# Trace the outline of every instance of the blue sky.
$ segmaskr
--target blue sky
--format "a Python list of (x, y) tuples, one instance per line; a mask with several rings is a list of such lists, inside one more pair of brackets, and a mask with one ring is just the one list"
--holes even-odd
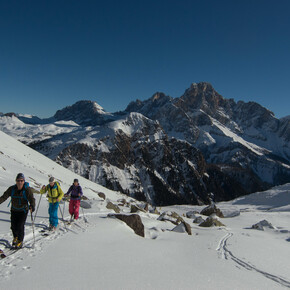
[(96, 101), (107, 111), (113, 112), (125, 109), (129, 102), (138, 98), (142, 100), (149, 98), (158, 90), (173, 97), (180, 97), (192, 82), (206, 81), (211, 83), (218, 92), (226, 98), (257, 102), (274, 112), (277, 117), (282, 117), (290, 114), (289, 86), (290, 50), (290, 1), (286, 0), (269, 1), (265, 0), (211, 0), (189, 1), (185, 0), (103, 1), (48, 0), (26, 1), (0, 0), (0, 97), (1, 101), (0, 112), (28, 113), (42, 117), (50, 117), (59, 109), (83, 99)]

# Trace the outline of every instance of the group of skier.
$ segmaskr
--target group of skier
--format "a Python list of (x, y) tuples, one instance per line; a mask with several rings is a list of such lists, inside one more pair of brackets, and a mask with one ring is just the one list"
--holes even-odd
[[(12, 247), (18, 249), (22, 247), (25, 233), (25, 224), (27, 217), (29, 211), (33, 222), (32, 214), (35, 210), (35, 199), (32, 193), (38, 193), (37, 191), (30, 187), (28, 182), (25, 181), (25, 177), (23, 173), (19, 173), (16, 177), (16, 184), (9, 187), (0, 198), (0, 204), (11, 197), (11, 217), (11, 228), (13, 236)], [(58, 212), (59, 204), (63, 197), (68, 197), (70, 194), (69, 212), (71, 216), (71, 220), (77, 220), (79, 217), (79, 213), (80, 201), (83, 194), (82, 188), (79, 183), (78, 179), (74, 179), (73, 183), (68, 190), (66, 194), (63, 192), (58, 181), (56, 181), (54, 177), (49, 177), (49, 185), (43, 185), (39, 193), (44, 194), (46, 192), (49, 204), (48, 214), (49, 212), (49, 225), (48, 229), (52, 231), (56, 230), (58, 225)]]

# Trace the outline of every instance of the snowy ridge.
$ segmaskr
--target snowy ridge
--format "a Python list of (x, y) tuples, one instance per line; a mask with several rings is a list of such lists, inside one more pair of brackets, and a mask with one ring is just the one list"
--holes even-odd
[(269, 153), (269, 151), (256, 145), (249, 142), (247, 142), (242, 138), (234, 133), (229, 129), (224, 126), (217, 121), (213, 119), (212, 118), (212, 122), (214, 126), (215, 126), (222, 131), (224, 135), (229, 137), (235, 142), (242, 144), (246, 147), (252, 151), (256, 154), (260, 156), (261, 156), (266, 153)]

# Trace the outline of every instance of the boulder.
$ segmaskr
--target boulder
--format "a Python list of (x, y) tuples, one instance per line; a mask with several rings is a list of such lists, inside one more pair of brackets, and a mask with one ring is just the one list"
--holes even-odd
[(145, 236), (144, 226), (140, 217), (138, 214), (127, 215), (123, 214), (110, 214), (109, 217), (111, 217), (113, 216), (122, 221), (126, 223), (129, 227), (133, 229), (136, 234), (142, 237), (146, 237)]
[(104, 201), (106, 199), (106, 195), (104, 193), (100, 192), (99, 191), (98, 195), (101, 199), (102, 197)]
[(139, 211), (146, 212), (145, 210), (137, 205), (135, 205), (131, 204), (131, 213), (135, 213)]
[(187, 233), (189, 234), (187, 235), (192, 235), (192, 232), (191, 227), (188, 223), (184, 222), (183, 223), (184, 225)]
[(107, 209), (111, 209), (115, 211), (116, 213), (120, 213), (120, 208), (116, 205), (111, 202), (108, 202), (106, 206)]
[(215, 226), (217, 227), (226, 226), (217, 219), (212, 217), (208, 217), (205, 221), (198, 225), (201, 227), (211, 227)]
[(195, 215), (199, 213), (196, 211), (190, 211), (186, 213), (186, 217), (189, 218), (195, 218), (196, 216)]
[(181, 222), (181, 223), (172, 229), (172, 231), (180, 233), (185, 233), (185, 232), (189, 234), (187, 235), (192, 235), (192, 233), (191, 228), (189, 224), (185, 222)]
[(193, 223), (200, 224), (204, 222), (205, 220), (200, 216), (198, 217), (196, 217), (193, 221)]
[(252, 229), (256, 229), (259, 230), (264, 231), (265, 226), (267, 228), (274, 229), (273, 225), (266, 220), (263, 220), (258, 223), (253, 225), (252, 224)]
[(118, 205), (121, 206), (127, 206), (130, 204), (125, 200), (127, 199), (124, 198), (116, 200), (118, 201)]
[(181, 233), (185, 233), (186, 232), (185, 225), (182, 223), (180, 223), (180, 224), (174, 227), (171, 231)]
[(218, 217), (223, 218), (224, 218), (224, 216), (220, 209), (217, 208), (215, 204), (211, 204), (213, 205), (210, 205), (203, 209), (200, 213), (202, 215), (209, 216), (213, 214), (216, 214)]
[(169, 221), (176, 225), (177, 225), (181, 222), (184, 222), (183, 218), (179, 216), (176, 212), (172, 212), (168, 211), (167, 212), (163, 212), (158, 218), (157, 220), (164, 221)]

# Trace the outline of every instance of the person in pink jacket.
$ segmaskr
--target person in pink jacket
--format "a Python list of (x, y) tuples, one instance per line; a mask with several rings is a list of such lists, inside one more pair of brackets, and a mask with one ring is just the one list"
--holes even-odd
[(79, 213), (80, 201), (83, 194), (82, 188), (79, 183), (78, 180), (79, 179), (74, 179), (74, 181), (65, 195), (66, 197), (70, 194), (69, 212), (71, 216), (71, 220), (75, 219), (76, 221), (79, 217)]

